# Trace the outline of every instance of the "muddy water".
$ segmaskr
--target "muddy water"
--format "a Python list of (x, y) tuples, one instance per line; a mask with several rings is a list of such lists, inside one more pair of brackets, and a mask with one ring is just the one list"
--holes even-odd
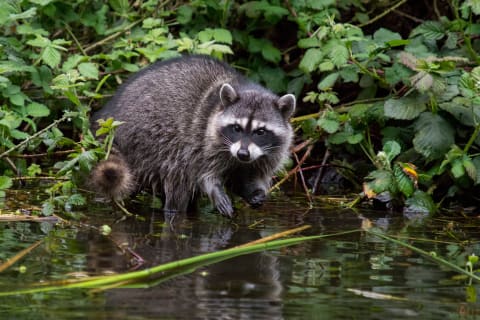
[[(0, 319), (474, 319), (480, 316), (480, 305), (477, 301), (478, 284), (469, 285), (468, 280), (457, 277), (456, 273), (399, 245), (359, 232), (308, 242), (295, 246), (243, 256), (211, 265), (159, 283), (138, 284), (136, 288), (118, 288), (98, 292), (90, 290), (66, 290), (0, 298)], [(400, 236), (410, 243), (427, 251), (431, 251), (463, 267), (470, 253), (480, 254), (480, 222), (476, 218), (462, 219), (442, 216), (430, 217), (392, 213), (334, 209), (318, 203), (311, 209), (300, 199), (272, 198), (260, 211), (239, 207), (237, 219), (230, 221), (205, 208), (197, 215), (178, 215), (166, 222), (162, 213), (136, 202), (129, 209), (145, 218), (116, 221), (120, 214), (107, 205), (94, 202), (80, 212), (84, 217), (73, 225), (56, 224), (52, 222), (0, 222), (0, 258), (2, 262), (39, 240), (41, 244), (0, 274), (0, 291), (10, 291), (29, 284), (88, 275), (120, 273), (236, 246), (271, 234), (307, 224), (313, 226), (302, 235), (325, 234), (358, 229), (365, 218), (389, 235)], [(105, 224), (112, 226), (112, 233), (108, 237), (101, 235), (97, 227)]]

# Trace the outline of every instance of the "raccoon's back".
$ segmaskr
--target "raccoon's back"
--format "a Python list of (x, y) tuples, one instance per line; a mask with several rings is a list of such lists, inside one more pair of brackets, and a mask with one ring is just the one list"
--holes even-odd
[[(190, 128), (196, 133), (198, 128), (191, 128), (192, 122), (199, 123), (212, 112), (213, 105), (207, 101), (210, 93), (221, 84), (227, 82), (237, 83), (243, 81), (243, 77), (226, 64), (217, 60), (201, 56), (189, 56), (169, 60), (164, 62), (158, 62), (137, 73), (121, 86), (111, 100), (98, 112), (93, 116), (93, 121), (113, 116), (116, 120), (134, 123), (138, 127), (139, 123), (143, 123), (144, 128), (151, 126), (162, 129), (163, 133), (168, 133), (169, 129), (175, 128), (175, 132)], [(168, 127), (162, 125), (169, 123)]]

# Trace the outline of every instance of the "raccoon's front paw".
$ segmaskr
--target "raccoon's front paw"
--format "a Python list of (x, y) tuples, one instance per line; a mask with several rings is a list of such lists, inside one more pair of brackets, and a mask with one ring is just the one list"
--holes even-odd
[(216, 202), (216, 207), (219, 212), (223, 215), (230, 218), (233, 218), (234, 214), (234, 210), (232, 204), (232, 203), (228, 196), (225, 195), (225, 196), (220, 199)]
[(262, 205), (266, 198), (266, 194), (264, 190), (258, 189), (254, 191), (248, 196), (247, 201), (251, 207), (256, 208)]

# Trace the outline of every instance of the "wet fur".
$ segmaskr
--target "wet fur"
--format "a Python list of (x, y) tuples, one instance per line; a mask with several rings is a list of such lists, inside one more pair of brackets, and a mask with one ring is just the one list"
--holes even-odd
[[(116, 152), (121, 155), (112, 157), (95, 169), (92, 182), (113, 198), (125, 197), (133, 188), (129, 182), (126, 187), (106, 187), (109, 183), (116, 184), (115, 179), (108, 179), (106, 168), (112, 169), (105, 163), (113, 163), (132, 176), (137, 190), (149, 187), (164, 199), (164, 209), (185, 212), (191, 203), (201, 194), (207, 194), (218, 210), (226, 216), (233, 216), (232, 203), (225, 191), (225, 187), (241, 196), (253, 206), (258, 206), (264, 201), (272, 176), (288, 155), (293, 133), (288, 121), (296, 104), (291, 95), (280, 98), (266, 89), (249, 81), (226, 64), (205, 56), (189, 56), (156, 63), (132, 76), (117, 92), (108, 104), (92, 116), (92, 126), (96, 126), (96, 119), (112, 117), (126, 123), (117, 128), (114, 144)], [(229, 111), (234, 116), (248, 110), (257, 117), (262, 118), (277, 130), (279, 144), (265, 151), (265, 155), (250, 163), (241, 163), (229, 152), (229, 142), (219, 134), (218, 120)]]

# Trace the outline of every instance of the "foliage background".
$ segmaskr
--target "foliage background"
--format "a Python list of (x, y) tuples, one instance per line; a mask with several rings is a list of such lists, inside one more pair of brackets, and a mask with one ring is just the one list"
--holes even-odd
[(102, 105), (128, 75), (155, 61), (187, 53), (208, 54), (227, 61), (255, 80), (277, 92), (294, 92), (299, 100), (297, 115), (293, 120), (297, 134), (293, 165), (285, 176), (297, 177), (310, 201), (319, 193), (353, 192), (359, 195), (354, 204), (364, 200), (394, 209), (431, 212), (459, 204), (466, 207), (477, 202), (478, 185), (480, 181), (479, 132), (480, 99), (479, 30), (480, 0), (397, 1), (393, 3), (381, 0), (219, 1), (208, 0), (178, 1), (5, 0), (0, 6), (0, 197), (15, 183), (38, 179), (55, 181), (48, 188), (49, 200), (44, 203), (42, 214), (50, 215), (56, 207), (70, 212), (72, 207), (86, 204), (86, 197), (79, 191), (93, 165), (105, 157), (117, 123), (112, 120), (104, 122), (100, 133), (108, 137), (100, 144), (89, 128), (88, 114)]

